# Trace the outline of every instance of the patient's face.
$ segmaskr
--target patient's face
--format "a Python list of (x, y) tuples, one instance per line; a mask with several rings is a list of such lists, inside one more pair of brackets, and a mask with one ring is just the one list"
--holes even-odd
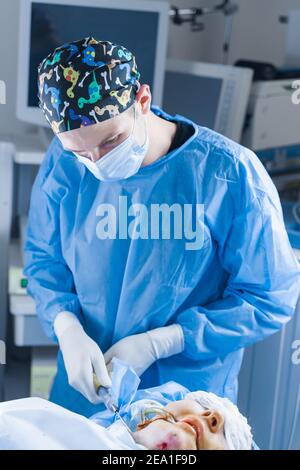
[(171, 402), (164, 408), (165, 414), (158, 414), (149, 421), (139, 425), (134, 435), (135, 441), (149, 449), (162, 450), (223, 450), (228, 448), (226, 442), (224, 434), (224, 421), (222, 416), (217, 411), (211, 410), (203, 410), (198, 403), (190, 399), (186, 399), (178, 401)]

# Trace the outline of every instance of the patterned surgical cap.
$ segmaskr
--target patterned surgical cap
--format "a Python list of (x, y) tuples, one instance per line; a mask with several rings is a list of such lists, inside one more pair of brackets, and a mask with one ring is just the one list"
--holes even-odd
[(39, 106), (42, 110), (54, 133), (59, 133), (95, 124), (118, 115), (130, 107), (133, 103), (140, 86), (139, 80), (140, 74), (137, 69), (134, 55), (124, 47), (110, 42), (97, 40), (90, 36), (83, 39), (67, 43), (57, 48), (40, 63), (38, 69), (38, 90)]

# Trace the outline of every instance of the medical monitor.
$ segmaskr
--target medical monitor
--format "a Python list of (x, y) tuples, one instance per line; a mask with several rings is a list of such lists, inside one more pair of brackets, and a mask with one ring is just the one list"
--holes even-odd
[(163, 109), (171, 115), (179, 114), (188, 118), (202, 126), (208, 127), (236, 141), (240, 141), (242, 129), (244, 124), (251, 86), (253, 72), (249, 69), (231, 66), (170, 59), (167, 62), (167, 67), (164, 84), (163, 101)]

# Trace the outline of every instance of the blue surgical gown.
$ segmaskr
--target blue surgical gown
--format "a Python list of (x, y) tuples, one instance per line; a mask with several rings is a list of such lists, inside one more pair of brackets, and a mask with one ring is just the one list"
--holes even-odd
[[(74, 154), (64, 150), (58, 138), (54, 136), (39, 170), (32, 192), (25, 252), (25, 273), (29, 281), (28, 290), (35, 300), (37, 313), (47, 335), (57, 341), (53, 327), (54, 320), (58, 313), (66, 310), (76, 314), (87, 334), (97, 342), (103, 352), (120, 339), (155, 328), (177, 323), (182, 326), (184, 335), (184, 352), (175, 356), (159, 360), (143, 374), (140, 386), (143, 389), (174, 381), (192, 390), (207, 390), (237, 401), (237, 380), (245, 347), (278, 331), (292, 317), (299, 294), (300, 275), (298, 262), (291, 248), (285, 228), (278, 193), (260, 161), (252, 151), (207, 128), (201, 127), (181, 115), (171, 116), (153, 105), (152, 112), (165, 119), (188, 122), (195, 132), (183, 145), (163, 156), (128, 179), (115, 182), (100, 182), (79, 162)], [(121, 196), (126, 197), (127, 205), (141, 204), (149, 208), (151, 204), (186, 205), (204, 204), (203, 242), (198, 250), (187, 250), (185, 238), (125, 237), (119, 220), (117, 236), (101, 239), (97, 233), (102, 204), (110, 204), (118, 211)], [(62, 356), (59, 351), (57, 372), (50, 397), (54, 402), (88, 417), (104, 408), (102, 404), (95, 406), (69, 385)]]

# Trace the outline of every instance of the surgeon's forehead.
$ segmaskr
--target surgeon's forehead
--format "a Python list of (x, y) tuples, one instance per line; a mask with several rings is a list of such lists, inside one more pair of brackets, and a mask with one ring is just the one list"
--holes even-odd
[(124, 112), (114, 117), (92, 125), (75, 129), (57, 134), (62, 144), (65, 149), (73, 151), (86, 149), (87, 150), (91, 149), (108, 139), (123, 131), (128, 125), (129, 113), (129, 109)]

